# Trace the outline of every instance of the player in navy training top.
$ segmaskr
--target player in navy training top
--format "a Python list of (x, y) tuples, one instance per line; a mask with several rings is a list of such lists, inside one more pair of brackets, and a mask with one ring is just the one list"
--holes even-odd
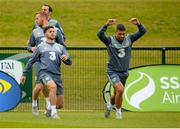
[(59, 44), (54, 41), (55, 37), (55, 30), (53, 26), (47, 26), (44, 30), (46, 41), (39, 44), (36, 51), (35, 52), (26, 65), (25, 69), (21, 78), (21, 83), (23, 83), (25, 82), (27, 73), (29, 72), (32, 67), (33, 64), (38, 61), (39, 62), (39, 74), (38, 72), (39, 77), (38, 80), (43, 86), (48, 88), (49, 95), (51, 106), (50, 117), (55, 118), (59, 118), (58, 114), (57, 113), (56, 108), (61, 108), (63, 107), (64, 99), (64, 91), (61, 78), (61, 74), (60, 70), (61, 62), (63, 62), (67, 65), (71, 65), (72, 64), (72, 60), (67, 52), (65, 47), (64, 46)]
[(116, 29), (115, 35), (111, 36), (106, 36), (105, 33), (107, 29), (110, 25), (116, 24), (116, 19), (108, 19), (108, 20), (104, 26), (98, 31), (97, 35), (102, 42), (106, 45), (109, 57), (109, 60), (107, 64), (107, 71), (106, 69), (108, 79), (114, 87), (115, 91), (115, 93), (111, 98), (110, 102), (107, 102), (106, 112), (105, 113), (105, 118), (110, 117), (110, 112), (112, 109), (112, 105), (114, 105), (115, 103), (116, 109), (116, 118), (121, 120), (122, 116), (121, 110), (122, 100), (122, 96), (126, 80), (128, 76), (128, 71), (131, 55), (132, 44), (138, 39), (145, 34), (146, 30), (142, 24), (141, 24), (137, 18), (132, 18), (131, 17), (130, 22), (138, 27), (139, 31), (136, 32), (128, 35), (126, 35), (126, 29), (124, 25), (122, 24), (117, 24)]

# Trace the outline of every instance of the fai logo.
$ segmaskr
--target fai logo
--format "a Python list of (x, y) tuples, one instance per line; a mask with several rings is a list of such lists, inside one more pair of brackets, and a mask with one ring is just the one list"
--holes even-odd
[(15, 79), (18, 83), (19, 85), (20, 83), (20, 78), (22, 74), (23, 70), (23, 66), (21, 65), (24, 65), (20, 62), (19, 61), (6, 59), (7, 60), (0, 60), (0, 70), (6, 72), (7, 73)]
[(14, 78), (10, 76), (6, 73), (2, 71), (0, 71), (0, 112), (6, 111), (12, 109), (17, 106), (17, 105), (19, 102), (21, 98), (21, 92), (19, 86), (17, 82)]
[[(155, 84), (152, 78), (148, 75), (142, 72), (139, 72), (139, 78), (138, 78), (129, 84), (127, 86), (125, 89), (124, 95), (126, 100), (128, 103), (129, 104), (134, 107), (140, 110), (141, 110), (141, 103), (142, 103), (152, 96), (154, 94), (155, 90)], [(143, 86), (140, 90), (139, 88), (140, 86), (138, 85), (143, 85), (139, 82), (143, 82), (141, 81), (146, 80), (146, 84), (145, 82)], [(134, 90), (134, 93), (132, 93), (131, 88)]]
[(4, 94), (5, 93), (11, 88), (11, 84), (4, 80), (0, 79), (0, 93)]

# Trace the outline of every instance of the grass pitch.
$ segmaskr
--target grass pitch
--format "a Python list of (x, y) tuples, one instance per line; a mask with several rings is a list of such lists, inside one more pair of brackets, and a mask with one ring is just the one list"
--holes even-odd
[[(67, 46), (104, 46), (97, 38), (96, 34), (99, 28), (106, 22), (108, 18), (116, 18), (119, 23), (123, 23), (127, 28), (128, 33), (132, 33), (138, 29), (127, 21), (132, 17), (138, 17), (141, 22), (146, 26), (147, 30), (147, 34), (140, 39), (135, 45), (140, 46), (179, 46), (180, 36), (180, 0), (24, 0), (0, 0), (0, 13), (1, 11), (0, 20), (0, 46), (26, 46), (27, 40), (31, 33), (34, 22), (34, 15), (41, 7), (45, 3), (50, 4), (53, 9), (52, 17), (58, 20), (61, 24), (64, 30), (67, 37), (67, 41), (66, 42)], [(109, 28), (107, 34), (114, 34), (115, 26)]]
[(52, 119), (46, 118), (42, 111), (41, 113), (40, 111), (40, 115), (39, 117), (35, 117), (30, 113), (32, 112), (8, 112), (0, 113), (0, 127), (3, 128), (7, 127), (28, 128), (68, 128), (72, 128), (70, 127), (77, 128), (118, 128), (120, 127), (129, 128), (175, 128), (180, 127), (180, 112), (145, 112), (141, 113), (137, 112), (123, 112), (123, 119), (119, 120), (115, 119), (114, 111), (113, 113), (112, 111), (111, 118), (106, 119), (103, 115), (103, 111), (81, 112), (72, 112), (62, 111), (60, 112), (59, 113), (61, 118), (57, 120), (58, 119)]
[[(96, 34), (98, 29), (105, 23), (108, 18), (117, 18), (119, 23), (120, 22), (126, 25), (129, 33), (136, 31), (136, 28), (127, 21), (130, 17), (138, 17), (146, 27), (148, 31), (144, 37), (138, 41), (137, 46), (179, 46), (180, 36), (180, 10), (177, 8), (180, 8), (180, 0), (105, 0), (107, 1), (99, 0), (60, 0), (13, 0), (0, 0), (0, 13), (1, 11), (0, 20), (0, 46), (26, 46), (27, 39), (30, 35), (34, 21), (34, 15), (40, 8), (43, 3), (51, 4), (54, 10), (53, 17), (61, 22), (62, 25), (67, 37), (67, 46), (104, 46), (97, 38)], [(55, 127), (59, 128), (74, 127), (72, 128), (85, 127), (97, 127), (102, 128), (125, 127), (130, 128), (134, 127), (141, 128), (151, 127), (162, 128), (169, 128), (180, 127), (180, 112), (148, 112), (146, 113), (124, 112), (122, 121), (114, 119), (114, 112), (109, 120), (103, 117), (103, 111), (89, 112), (65, 112), (60, 112), (61, 118), (60, 120), (49, 119), (44, 116), (42, 111), (38, 118), (32, 116), (31, 112), (8, 112), (0, 113), (0, 128), (11, 127), (20, 127), (24, 128), (29, 127), (46, 127), (51, 128)], [(69, 100), (65, 98), (69, 103), (75, 103), (78, 99), (83, 100), (79, 105), (85, 109), (89, 106), (84, 102), (93, 103), (88, 100), (96, 100), (96, 107), (102, 103), (102, 97), (100, 93), (105, 82), (105, 78), (104, 71), (106, 55), (101, 54), (96, 51), (92, 58), (86, 55), (93, 55), (88, 52), (75, 52), (72, 53), (74, 61), (73, 66), (64, 72), (64, 86), (71, 86), (73, 81), (74, 87), (77, 89), (68, 96)], [(94, 68), (86, 70), (86, 65), (91, 64), (94, 57), (99, 57), (95, 63), (98, 64), (93, 64)], [(87, 90), (96, 92), (92, 95), (92, 92), (86, 93), (80, 86), (84, 87), (84, 84), (92, 86)], [(114, 34), (114, 28), (112, 27), (108, 29), (108, 34)], [(94, 85), (94, 77), (98, 80), (98, 86)], [(70, 74), (72, 82), (66, 79), (66, 75), (68, 78)], [(82, 78), (76, 79), (78, 77), (77, 73), (81, 75)], [(91, 83), (83, 83), (88, 82), (91, 76)], [(86, 94), (86, 99), (81, 93)], [(75, 92), (79, 88), (81, 92)], [(88, 99), (92, 96), (96, 96), (94, 98)], [(80, 98), (74, 98), (75, 96)], [(75, 108), (75, 106), (69, 106)], [(97, 108), (93, 106), (91, 107)], [(103, 56), (96, 56), (101, 55)]]

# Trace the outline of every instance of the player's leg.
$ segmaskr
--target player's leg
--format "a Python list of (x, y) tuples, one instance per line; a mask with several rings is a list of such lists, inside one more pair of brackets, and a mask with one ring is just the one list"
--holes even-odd
[[(64, 95), (57, 95), (56, 108), (56, 109), (60, 109), (64, 107)], [(49, 117), (51, 116), (51, 108), (50, 110), (46, 110), (46, 116)]]
[(126, 74), (119, 73), (115, 71), (108, 71), (107, 74), (107, 76), (110, 82), (113, 86), (115, 90), (114, 91), (114, 95), (111, 96), (110, 102), (107, 102), (106, 110), (105, 115), (106, 118), (110, 116), (110, 112), (112, 109), (112, 105), (115, 104), (116, 108), (116, 118), (121, 118), (121, 113), (122, 115), (121, 111), (122, 101), (122, 95), (124, 90), (124, 86), (127, 76)]
[[(115, 95), (112, 95), (110, 99), (111, 104), (114, 105), (115, 103)], [(115, 94), (115, 93), (114, 92), (114, 94)]]
[(121, 112), (122, 108), (121, 110), (122, 105), (123, 97), (122, 99), (123, 96), (124, 88), (128, 75), (128, 73), (124, 72), (126, 73), (118, 73), (119, 77), (120, 80), (116, 82), (114, 86), (115, 90), (115, 98), (116, 112), (116, 119), (122, 119), (122, 110)]
[(60, 109), (64, 107), (64, 95), (57, 95), (57, 99), (56, 106), (57, 109)]
[[(112, 106), (115, 102), (115, 95), (112, 95), (109, 101), (107, 101), (106, 105), (106, 109), (104, 114), (105, 118), (109, 118), (111, 113), (112, 107)], [(115, 86), (113, 85), (119, 80), (119, 76), (115, 73), (117, 72), (109, 71), (107, 73), (107, 77), (109, 81), (111, 84), (111, 85)]]
[(58, 78), (60, 77), (58, 77), (55, 82), (56, 82), (57, 88), (56, 94), (57, 96), (56, 108), (59, 109), (63, 108), (64, 106), (64, 91), (62, 83), (60, 79)]
[(45, 98), (45, 103), (46, 109), (45, 110), (45, 114), (51, 110), (51, 106), (49, 97), (49, 93), (47, 87), (43, 87), (43, 90), (42, 91)]
[(41, 83), (36, 83), (34, 89), (33, 88), (32, 99), (32, 111), (33, 115), (38, 116), (39, 115), (38, 106), (38, 102), (37, 102), (39, 94), (43, 87)]
[(115, 98), (116, 112), (116, 117), (117, 119), (121, 119), (122, 117), (121, 107), (122, 105), (122, 96), (124, 89), (124, 87), (121, 82), (117, 82), (114, 86), (115, 90)]
[(51, 117), (57, 119), (59, 118), (58, 113), (57, 115), (56, 104), (57, 100), (56, 93), (56, 85), (54, 81), (52, 80), (51, 80), (47, 82), (48, 92), (49, 90), (49, 95), (51, 106)]
[(37, 103), (38, 97), (39, 96), (41, 89), (42, 91), (43, 86), (39, 81), (39, 74), (38, 76), (39, 72), (39, 64), (40, 66), (39, 62), (36, 62), (34, 65), (35, 79), (35, 86), (33, 90), (32, 97), (32, 111), (33, 115), (38, 116), (39, 115), (38, 106), (38, 101)]
[(44, 88), (39, 89), (39, 86), (41, 84), (40, 81), (40, 76), (39, 78), (40, 74), (39, 72), (40, 68), (39, 70), (40, 64), (40, 62), (36, 62), (34, 65), (35, 79), (35, 81), (38, 85), (36, 86), (35, 87), (33, 91), (33, 93), (34, 99), (32, 99), (36, 102), (40, 93), (41, 90), (43, 90), (43, 94), (45, 98), (45, 102), (46, 108), (45, 113), (46, 115), (47, 110), (50, 110), (50, 105), (51, 107), (50, 102), (49, 98), (48, 93), (49, 95), (47, 87), (44, 87), (42, 86), (44, 85), (40, 86)]
[[(57, 76), (51, 75), (51, 76), (56, 84), (57, 87), (56, 94), (57, 99), (56, 104), (56, 109), (60, 109), (63, 108), (64, 102), (64, 91), (62, 83), (62, 81), (61, 81), (59, 76)], [(47, 117), (51, 117), (51, 110), (45, 110), (47, 111), (46, 114)]]
[(57, 99), (56, 94), (57, 86), (54, 80), (53, 81), (53, 76), (52, 76), (49, 74), (45, 73), (41, 73), (40, 78), (40, 80), (44, 86), (47, 86), (48, 92), (50, 94), (48, 94), (50, 101), (51, 107), (50, 111), (50, 115), (48, 115), (46, 114), (47, 117), (49, 117), (53, 118), (58, 119), (59, 117), (57, 113), (56, 106)]

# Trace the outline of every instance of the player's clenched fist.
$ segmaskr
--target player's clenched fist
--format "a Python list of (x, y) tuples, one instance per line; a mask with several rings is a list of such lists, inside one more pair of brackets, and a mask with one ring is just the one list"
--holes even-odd
[(69, 58), (65, 55), (63, 55), (60, 57), (63, 62), (64, 62)]
[(117, 20), (115, 19), (108, 19), (106, 23), (107, 26), (115, 24)]
[(20, 83), (23, 84), (24, 84), (26, 80), (26, 76), (24, 76), (22, 75), (20, 79)]
[(140, 23), (138, 19), (136, 18), (132, 18), (129, 20), (132, 24), (136, 25), (140, 25)]

